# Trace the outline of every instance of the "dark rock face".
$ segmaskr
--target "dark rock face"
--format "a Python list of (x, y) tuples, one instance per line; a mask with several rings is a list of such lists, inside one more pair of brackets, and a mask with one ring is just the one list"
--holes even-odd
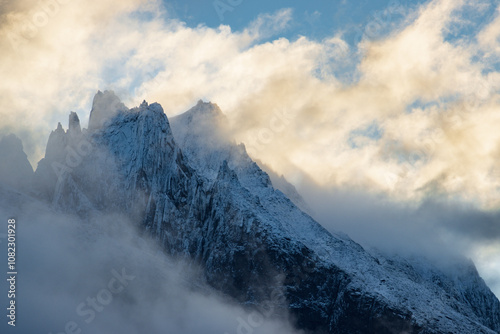
[(80, 122), (78, 115), (74, 112), (70, 112), (68, 124), (68, 132), (73, 134), (78, 135), (81, 133), (81, 129)]
[[(45, 159), (40, 162), (36, 176), (45, 180), (54, 205), (63, 210), (84, 215), (93, 210), (114, 210), (127, 212), (141, 222), (141, 226), (162, 244), (166, 252), (202, 264), (206, 279), (212, 286), (246, 305), (260, 305), (271, 302), (275, 310), (289, 310), (296, 322), (297, 327), (312, 333), (492, 333), (500, 329), (499, 302), (469, 265), (462, 279), (468, 284), (455, 283), (448, 275), (424, 269), (415, 269), (405, 263), (373, 256), (346, 236), (330, 234), (309, 216), (301, 211), (279, 191), (274, 189), (267, 175), (246, 154), (244, 147), (222, 142), (220, 138), (207, 138), (211, 152), (197, 140), (189, 141), (189, 131), (174, 138), (168, 119), (159, 105), (143, 103), (140, 107), (129, 110), (116, 110), (105, 126), (97, 127), (73, 140), (61, 128), (51, 133)], [(59, 150), (77, 151), (82, 142), (91, 143), (92, 148), (79, 155), (80, 162), (66, 169), (53, 181), (46, 166), (57, 163), (67, 167), (66, 157)], [(428, 275), (441, 275), (442, 286), (428, 281)], [(108, 108), (96, 102), (94, 108)], [(200, 139), (205, 132), (196, 132)], [(118, 104), (114, 98), (110, 98), (111, 103)]]

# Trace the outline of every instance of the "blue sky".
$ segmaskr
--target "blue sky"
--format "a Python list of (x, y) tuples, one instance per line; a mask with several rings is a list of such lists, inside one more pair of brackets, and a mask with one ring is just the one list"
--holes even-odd
[[(166, 7), (170, 9), (173, 16), (193, 27), (200, 24), (215, 28), (221, 24), (229, 25), (233, 30), (238, 31), (243, 29), (261, 13), (272, 13), (284, 8), (291, 8), (293, 12), (293, 20), (287, 30), (282, 32), (280, 36), (293, 40), (300, 36), (306, 36), (310, 39), (320, 40), (339, 33), (351, 45), (355, 46), (363, 35), (371, 39), (382, 38), (391, 32), (409, 18), (409, 14), (428, 2), (428, 0), (387, 0), (331, 1), (325, 0), (299, 1), (232, 0), (204, 1), (199, 0), (187, 1), (172, 0), (165, 2)], [(496, 1), (476, 1), (483, 4), (480, 8), (466, 5), (459, 10), (460, 19), (451, 24), (446, 39), (450, 41), (473, 38), (487, 24), (492, 20), (495, 14)], [(231, 1), (240, 5), (230, 5)], [(219, 7), (221, 3), (228, 6)], [(217, 6), (222, 15), (217, 12)]]
[(172, 17), (178, 18), (192, 27), (201, 24), (214, 28), (222, 24), (228, 25), (235, 31), (241, 30), (247, 27), (249, 23), (262, 13), (272, 13), (284, 8), (292, 8), (294, 15), (294, 20), (287, 31), (279, 35), (293, 40), (299, 35), (307, 36), (308, 38), (321, 40), (338, 32), (344, 32), (353, 42), (361, 30), (362, 32), (368, 23), (375, 22), (385, 26), (384, 32), (388, 32), (390, 27), (404, 18), (405, 14), (425, 2), (421, 0), (407, 1), (382, 0), (338, 1), (317, 0), (307, 1), (287, 1), (281, 0), (273, 1), (257, 0), (253, 1), (247, 0), (227, 0), (205, 1), (199, 0), (187, 1), (173, 0), (164, 2)]
[[(360, 41), (364, 39), (375, 40), (381, 39), (408, 24), (416, 17), (415, 13), (421, 6), (430, 3), (425, 0), (363, 0), (357, 1), (337, 0), (333, 1), (321, 0), (304, 1), (226, 0), (193, 0), (189, 1), (172, 0), (163, 2), (168, 13), (167, 17), (182, 21), (189, 27), (195, 28), (199, 25), (216, 28), (222, 25), (229, 25), (233, 31), (241, 31), (249, 26), (258, 16), (266, 13), (271, 14), (290, 7), (294, 17), (285, 29), (274, 35), (268, 37), (262, 41), (271, 41), (276, 38), (283, 37), (293, 41), (300, 36), (305, 36), (309, 39), (320, 42), (333, 36), (340, 36), (351, 48), (356, 49)], [(482, 5), (464, 5), (457, 11), (460, 18), (450, 24), (445, 35), (445, 40), (452, 42), (463, 40), (468, 41), (474, 39), (477, 33), (494, 18), (496, 2), (488, 1), (476, 1)], [(355, 72), (357, 63), (354, 62), (336, 70), (336, 75), (345, 79), (351, 80), (356, 77)], [(500, 70), (500, 61), (492, 61), (490, 70)], [(418, 100), (415, 105), (419, 107)], [(483, 60), (478, 58), (478, 63)]]

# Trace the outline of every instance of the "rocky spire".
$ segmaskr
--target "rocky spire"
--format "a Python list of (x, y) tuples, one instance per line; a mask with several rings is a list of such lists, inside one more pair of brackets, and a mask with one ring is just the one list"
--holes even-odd
[(81, 129), (79, 117), (78, 117), (77, 113), (73, 112), (70, 112), (69, 117), (69, 119), (68, 132), (74, 134), (79, 134), (81, 133)]
[(98, 91), (93, 100), (92, 109), (90, 114), (89, 123), (89, 130), (95, 130), (100, 128), (106, 121), (110, 119), (118, 113), (118, 111), (124, 111), (129, 109), (126, 107), (115, 94), (113, 91), (107, 91), (107, 90), (103, 92)]

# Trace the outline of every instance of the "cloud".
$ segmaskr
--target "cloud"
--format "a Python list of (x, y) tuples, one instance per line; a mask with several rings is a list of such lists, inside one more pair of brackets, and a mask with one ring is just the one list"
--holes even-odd
[(27, 139), (30, 149), (29, 154), (33, 162), (37, 161), (45, 144), (43, 139), (47, 137), (47, 129), (54, 128), (57, 119), (61, 120), (71, 109), (87, 107), (93, 90), (104, 83), (101, 79), (102, 62), (108, 58), (101, 47), (95, 43), (96, 36), (105, 37), (106, 24), (113, 17), (118, 17), (136, 8), (143, 1), (124, 1), (114, 5), (108, 1), (97, 1), (86, 3), (84, 7), (76, 1), (46, 0), (38, 2), (35, 7), (31, 1), (20, 1), (8, 7), (0, 31), (2, 52), (0, 66), (3, 76), (0, 84), (2, 127), (2, 132), (13, 132), (30, 133), (32, 137)]
[(292, 9), (288, 8), (286, 9), (282, 9), (274, 14), (261, 14), (253, 21), (252, 21), (247, 29), (245, 29), (245, 33), (249, 34), (251, 36), (255, 39), (265, 39), (273, 36), (278, 33), (283, 32), (289, 25), (292, 18)]
[[(217, 292), (204, 283), (202, 271), (196, 265), (168, 257), (156, 245), (155, 241), (138, 235), (137, 225), (121, 214), (94, 215), (91, 219), (83, 219), (51, 210), (45, 204), (28, 197), (0, 188), (0, 216), (16, 218), (17, 262), (18, 268), (16, 298), (17, 311), (16, 330), (23, 333), (49, 333), (72, 332), (66, 329), (74, 326), (88, 333), (198, 333), (202, 332), (228, 334), (245, 332), (262, 333), (301, 333), (294, 330), (286, 315), (270, 295), (268, 309), (243, 309), (240, 305)], [(2, 333), (11, 333), (10, 328), (4, 320), (0, 326)], [(2, 251), (7, 251), (6, 238), (0, 238)], [(3, 279), (0, 287), (8, 292), (7, 282)], [(0, 261), (7, 268), (7, 258)]]
[[(114, 8), (114, 1), (93, 2), (84, 12), (75, 1), (59, 5), (59, 9), (32, 39), (23, 38), (17, 49), (5, 44), (6, 53), (1, 56), (6, 80), (0, 85), (2, 99), (3, 132), (31, 132), (34, 137), (26, 140), (32, 164), (42, 155), (43, 140), (50, 129), (74, 108), (85, 119), (88, 114), (92, 94), (99, 88), (112, 88), (132, 106), (144, 99), (160, 102), (170, 116), (187, 110), (199, 97), (217, 102), (232, 122), (236, 138), (245, 143), (253, 155), (289, 177), (298, 169), (320, 182), (333, 186), (350, 184), (387, 192), (411, 200), (420, 199), (431, 191), (440, 191), (475, 198), (486, 207), (497, 206), (497, 182), (494, 164), (498, 137), (494, 129), (498, 121), (493, 111), (500, 77), (496, 71), (484, 72), (486, 64), (474, 61), (476, 45), (446, 39), (449, 25), (456, 22), (463, 2), (433, 1), (417, 9), (401, 27), (382, 39), (361, 41), (357, 50), (349, 45), (337, 34), (321, 42), (302, 37), (292, 41), (282, 38), (260, 42), (288, 28), (293, 12), (287, 8), (272, 14), (261, 14), (243, 31), (235, 32), (223, 25), (214, 30), (201, 25), (192, 29), (183, 23), (169, 18), (161, 4), (153, 1), (125, 1)], [(356, 69), (358, 80), (347, 82), (335, 76), (335, 65), (356, 57), (356, 51), (362, 55)], [(348, 144), (352, 133), (376, 123), (383, 133), (381, 139), (366, 138), (360, 148)], [(39, 8), (29, 8), (22, 2), (8, 17), (29, 16), (50, 3), (41, 3)], [(478, 34), (481, 46), (493, 48), (488, 42), (495, 26), (493, 22)], [(19, 25), (12, 18), (1, 28), (4, 34), (19, 33)], [(282, 120), (271, 121), (284, 113), (288, 115)]]
[(493, 20), (478, 34), (478, 38), (479, 46), (483, 48), (486, 52), (486, 56), (492, 56), (500, 54), (500, 44), (499, 40), (500, 36), (500, 8), (496, 8), (495, 16)]
[(458, 256), (465, 256), (473, 259), (481, 275), (495, 294), (500, 297), (500, 268), (498, 260), (500, 252), (500, 211), (486, 212), (469, 203), (438, 198), (428, 199), (421, 204), (398, 202), (383, 194), (369, 194), (361, 189), (338, 188), (334, 189), (326, 189), (311, 182), (303, 182), (299, 190), (312, 209), (313, 217), (331, 232), (342, 231), (368, 249), (374, 248), (390, 256), (400, 256), (408, 258), (423, 256), (442, 269)]

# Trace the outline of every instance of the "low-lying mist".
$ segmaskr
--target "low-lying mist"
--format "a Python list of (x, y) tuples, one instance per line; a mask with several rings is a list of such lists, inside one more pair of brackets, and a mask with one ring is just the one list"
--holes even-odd
[(315, 185), (311, 182), (304, 182), (297, 188), (311, 209), (314, 218), (330, 231), (342, 231), (366, 248), (374, 248), (386, 254), (407, 257), (425, 257), (442, 268), (463, 256), (473, 260), (480, 274), (495, 294), (500, 297), (500, 271), (498, 246), (500, 239), (500, 213), (496, 211), (487, 211), (477, 208), (472, 203), (435, 196), (430, 196), (421, 202), (397, 202), (384, 195), (351, 189), (341, 188), (334, 189)]
[[(10, 328), (4, 320), (0, 326), (2, 333), (138, 333), (296, 333), (283, 310), (275, 308), (271, 297), (267, 307), (246, 310), (231, 301), (226, 299), (204, 284), (201, 269), (194, 264), (167, 256), (156, 245), (156, 241), (141, 235), (137, 226), (122, 214), (101, 215), (86, 219), (57, 212), (29, 197), (3, 187), (0, 191), (0, 217), (16, 218), (17, 224), (17, 292), (16, 299), (17, 311), (16, 328)], [(2, 233), (1, 244), (2, 252), (6, 252), (6, 238)], [(1, 283), (2, 292), (7, 290), (6, 280)], [(7, 268), (6, 257), (2, 257), (2, 266)]]

